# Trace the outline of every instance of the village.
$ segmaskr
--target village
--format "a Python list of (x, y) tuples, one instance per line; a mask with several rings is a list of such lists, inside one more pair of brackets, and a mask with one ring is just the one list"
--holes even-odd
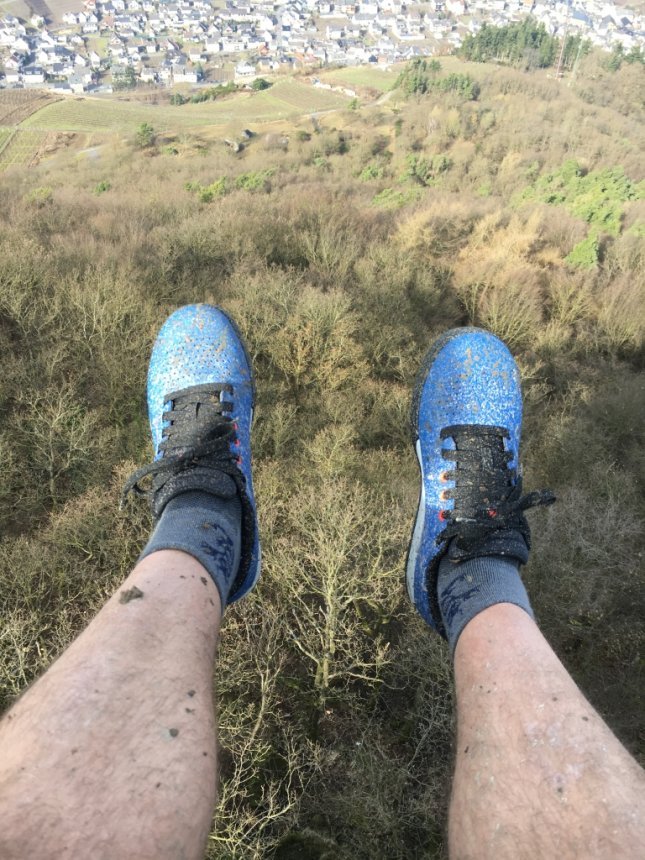
[(252, 4), (228, 0), (220, 8), (205, 0), (85, 0), (79, 12), (66, 12), (58, 22), (36, 14), (26, 21), (10, 14), (0, 19), (0, 87), (47, 89), (57, 94), (107, 93), (139, 85), (164, 86), (251, 82), (255, 77), (299, 69), (315, 70), (330, 65), (372, 64), (384, 67), (419, 56), (432, 56), (454, 52), (468, 33), (475, 33), (485, 24), (499, 27), (531, 15), (553, 35), (581, 35), (595, 46), (610, 51), (618, 43), (627, 51), (645, 46), (645, 19), (634, 12), (602, 0), (591, 0), (579, 6), (553, 0), (436, 0), (421, 5), (400, 0), (371, 0), (333, 3), (322, 0), (287, 0), (283, 3), (261, 0)]

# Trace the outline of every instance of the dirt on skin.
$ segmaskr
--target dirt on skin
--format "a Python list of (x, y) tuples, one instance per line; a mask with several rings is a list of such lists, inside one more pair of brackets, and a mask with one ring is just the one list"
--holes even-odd
[(119, 600), (120, 604), (125, 604), (133, 600), (143, 598), (144, 594), (140, 589), (135, 586), (127, 590), (121, 592)]

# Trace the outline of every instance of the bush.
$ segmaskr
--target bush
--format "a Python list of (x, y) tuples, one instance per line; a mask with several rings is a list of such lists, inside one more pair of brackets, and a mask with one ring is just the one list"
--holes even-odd
[(145, 122), (138, 127), (136, 135), (136, 143), (139, 148), (143, 149), (151, 147), (155, 141), (155, 129), (149, 124)]

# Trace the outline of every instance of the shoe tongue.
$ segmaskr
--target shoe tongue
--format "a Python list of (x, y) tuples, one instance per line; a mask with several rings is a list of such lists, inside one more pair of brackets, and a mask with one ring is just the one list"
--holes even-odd
[[(212, 411), (204, 408), (203, 404), (197, 403), (191, 406), (191, 412), (194, 408), (194, 419), (186, 421), (185, 411), (181, 419), (175, 421), (175, 425), (168, 434), (163, 455), (165, 457), (182, 457), (188, 452), (210, 442), (221, 440), (222, 447), (226, 444), (226, 440), (232, 434), (232, 423), (219, 414), (213, 415)], [(181, 436), (181, 444), (173, 444), (174, 440), (178, 443)]]

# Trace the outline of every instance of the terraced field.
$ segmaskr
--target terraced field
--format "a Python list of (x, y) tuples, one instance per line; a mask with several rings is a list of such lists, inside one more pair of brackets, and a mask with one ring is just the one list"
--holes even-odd
[[(30, 129), (26, 130), (18, 129), (0, 130), (0, 172), (11, 166), (22, 166), (29, 165), (42, 145), (47, 135), (46, 132)], [(2, 131), (8, 131), (9, 135), (2, 141)]]
[(36, 90), (1, 90), (0, 95), (0, 126), (16, 126), (33, 113), (37, 111), (55, 99), (47, 93)]
[(57, 148), (57, 144), (45, 147), (45, 139), (56, 132), (132, 135), (143, 122), (150, 123), (158, 133), (180, 133), (185, 131), (233, 125), (252, 126), (259, 123), (296, 118), (301, 115), (342, 108), (350, 100), (341, 94), (315, 88), (306, 83), (292, 80), (281, 80), (269, 89), (256, 93), (243, 92), (218, 101), (176, 106), (147, 104), (134, 100), (87, 97), (54, 99), (44, 93), (13, 90), (0, 93), (0, 171), (14, 165), (28, 165), (41, 153)]
[(219, 101), (202, 103), (197, 105), (187, 104), (180, 106), (142, 104), (138, 102), (96, 98), (67, 98), (46, 106), (26, 119), (22, 127), (42, 130), (131, 133), (144, 121), (159, 131), (180, 131), (212, 125), (221, 125), (238, 121), (246, 124), (281, 119), (299, 114), (323, 111), (343, 107), (349, 99), (339, 94), (316, 89), (307, 84), (294, 81), (280, 81), (270, 89), (255, 94), (243, 93)]
[(0, 155), (7, 144), (13, 132), (13, 129), (0, 127)]

